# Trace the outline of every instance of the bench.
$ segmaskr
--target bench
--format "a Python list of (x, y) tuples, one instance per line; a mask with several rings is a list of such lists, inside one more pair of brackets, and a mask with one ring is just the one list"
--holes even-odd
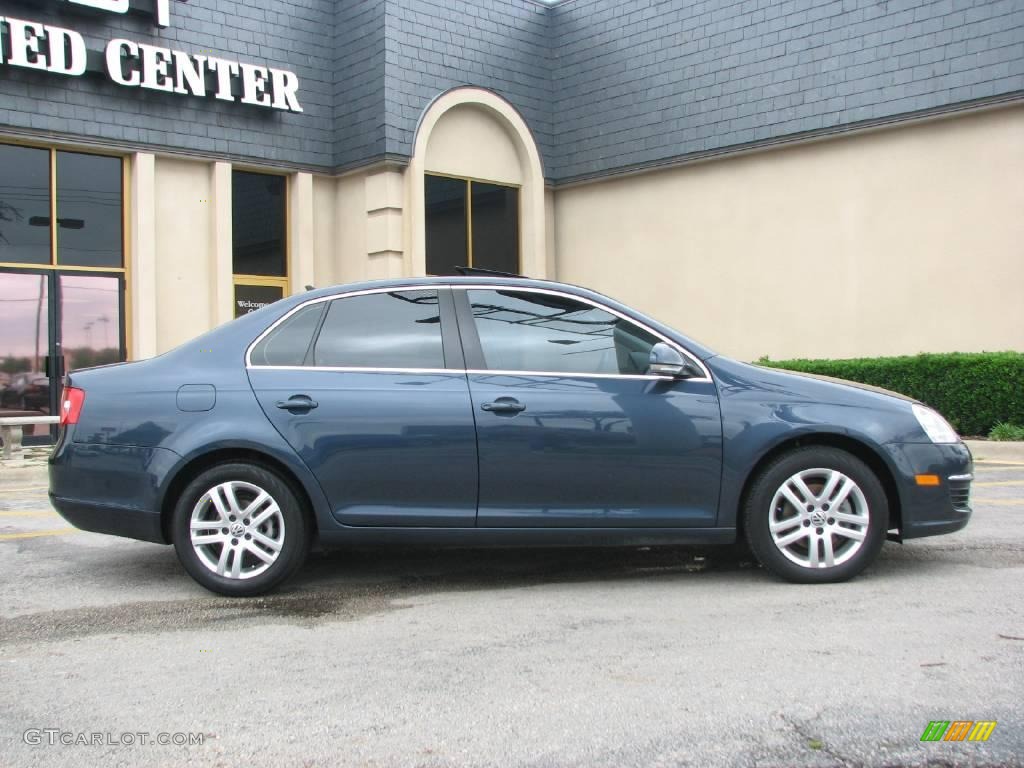
[(57, 416), (37, 416), (0, 417), (0, 437), (3, 443), (2, 458), (11, 458), (14, 452), (22, 450), (23, 430), (24, 426), (43, 424), (49, 425), (58, 424), (61, 419)]

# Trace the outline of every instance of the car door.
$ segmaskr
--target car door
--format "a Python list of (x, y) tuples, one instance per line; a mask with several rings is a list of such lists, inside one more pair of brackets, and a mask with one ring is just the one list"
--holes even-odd
[(357, 526), (474, 526), (477, 496), (477, 461), (474, 422), (450, 292), (445, 288), (427, 287), (370, 291), (314, 302), (298, 309), (254, 344), (248, 355), (247, 366), (252, 387), (266, 415), (318, 479), (340, 523)]
[(720, 410), (715, 386), (708, 376), (679, 381), (646, 374), (652, 345), (665, 339), (613, 310), (562, 292), (527, 288), (453, 286), (477, 425), (480, 481), (478, 527), (706, 527), (715, 525), (720, 486), (722, 445)]

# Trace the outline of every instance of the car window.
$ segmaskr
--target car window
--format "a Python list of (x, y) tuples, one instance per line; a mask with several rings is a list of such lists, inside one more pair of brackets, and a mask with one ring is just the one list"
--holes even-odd
[(437, 290), (414, 290), (370, 294), (340, 298), (332, 301), (314, 348), (314, 365), (336, 367), (400, 368), (444, 368), (444, 361)]
[(515, 290), (468, 290), (468, 295), (487, 367), (492, 370), (598, 374), (644, 374), (647, 370), (651, 347), (660, 340), (638, 326), (611, 313), (587, 303), (559, 295)]
[(311, 305), (300, 310), (276, 327), (253, 348), (250, 358), (252, 365), (257, 366), (302, 366), (324, 308), (323, 302)]

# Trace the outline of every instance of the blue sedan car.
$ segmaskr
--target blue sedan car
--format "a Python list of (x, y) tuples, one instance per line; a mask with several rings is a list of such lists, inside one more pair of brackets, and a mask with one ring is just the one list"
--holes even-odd
[(50, 498), (62, 515), (78, 528), (174, 545), (183, 566), (201, 585), (225, 595), (248, 596), (272, 590), (301, 566), (310, 548), (372, 543), (480, 546), (633, 546), (728, 543), (744, 539), (766, 569), (787, 580), (810, 583), (842, 581), (856, 575), (875, 559), (887, 537), (899, 540), (959, 531), (968, 521), (972, 455), (940, 415), (920, 403), (887, 392), (747, 365), (724, 357), (631, 308), (581, 287), (521, 278), (469, 276), (382, 281), (317, 290), (285, 299), (228, 323), (158, 358), (71, 373), (63, 395), (61, 433), (50, 460)]

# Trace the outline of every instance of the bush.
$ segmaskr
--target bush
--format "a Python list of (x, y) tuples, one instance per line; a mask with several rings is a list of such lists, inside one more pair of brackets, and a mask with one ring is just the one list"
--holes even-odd
[(993, 427), (988, 436), (990, 440), (997, 441), (1024, 441), (1024, 427), (1004, 422), (1000, 422)]
[(924, 402), (942, 413), (962, 435), (986, 435), (997, 423), (1024, 424), (1024, 354), (1016, 352), (924, 354), (911, 356), (833, 360), (806, 360), (770, 361), (763, 357), (758, 363), (765, 366), (829, 376), (872, 385), (895, 391)]

